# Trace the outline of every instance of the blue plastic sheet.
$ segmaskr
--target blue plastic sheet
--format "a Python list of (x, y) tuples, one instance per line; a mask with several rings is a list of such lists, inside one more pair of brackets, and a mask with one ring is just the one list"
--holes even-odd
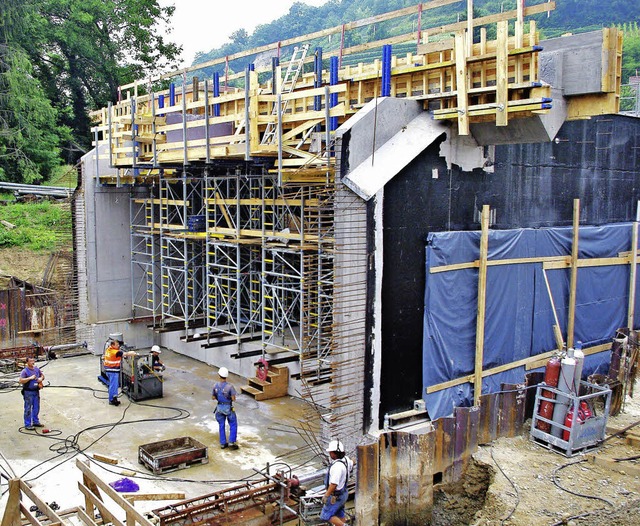
[[(423, 350), (423, 379), (426, 407), (432, 419), (450, 415), (457, 406), (473, 405), (473, 384), (467, 383), (426, 395), (427, 387), (473, 374), (475, 362), (478, 278), (478, 268), (468, 268), (431, 273), (436, 267), (479, 260), (480, 232), (459, 231), (430, 234), (427, 239)], [(487, 272), (486, 304), (483, 366), (485, 370), (556, 349), (553, 327), (556, 320), (544, 277), (542, 262), (488, 266)], [(607, 265), (578, 268), (578, 278), (574, 340), (589, 346), (610, 342), (618, 328), (627, 326), (630, 265)], [(571, 227), (490, 231), (488, 261), (529, 258), (570, 256), (573, 232)], [(579, 259), (616, 257), (631, 248), (632, 226), (629, 222), (612, 225), (579, 228)], [(555, 268), (546, 270), (561, 333), (566, 336), (571, 268)], [(502, 383), (521, 383), (525, 378), (524, 366), (483, 378), (483, 393), (500, 391)], [(583, 375), (608, 371), (609, 352), (586, 357)], [(636, 292), (635, 314), (638, 320), (640, 293)]]

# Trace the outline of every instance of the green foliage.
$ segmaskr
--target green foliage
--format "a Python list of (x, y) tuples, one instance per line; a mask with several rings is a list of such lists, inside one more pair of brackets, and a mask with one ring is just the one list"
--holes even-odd
[(621, 29), (623, 32), (623, 50), (622, 73), (623, 77), (622, 82), (627, 83), (630, 75), (637, 76), (640, 72), (640, 30), (638, 22), (622, 24)]
[[(418, 0), (330, 0), (319, 7), (306, 6), (302, 1), (294, 3), (287, 14), (270, 23), (259, 25), (251, 35), (244, 29), (235, 30), (230, 36), (230, 41), (217, 49), (198, 53), (194, 65), (242, 51), (347, 23), (418, 4)], [(627, 22), (640, 21), (640, 12), (634, 2), (626, 0), (611, 0), (603, 4), (602, 0), (556, 0), (556, 9), (549, 14), (540, 14), (530, 18), (535, 19), (543, 37), (552, 38), (568, 31), (577, 32), (597, 29)], [(415, 30), (416, 15), (413, 20), (397, 19), (347, 33), (345, 44), (351, 46), (365, 43), (374, 38), (381, 39), (390, 34), (406, 33)], [(425, 8), (422, 14), (422, 28), (436, 27), (466, 19), (466, 2), (460, 2), (433, 9), (426, 9), (428, 2), (424, 2)], [(474, 0), (474, 16), (478, 17), (517, 9), (517, 0)], [(235, 71), (241, 71), (248, 65), (250, 58), (232, 64)], [(526, 0), (526, 6), (544, 3), (548, 0)], [(335, 37), (333, 42), (325, 41), (317, 45), (335, 48)], [(488, 37), (495, 37), (495, 25), (488, 27)]]
[(68, 129), (57, 125), (57, 113), (44, 93), (40, 84), (34, 76), (28, 57), (21, 49), (6, 47), (0, 57), (2, 64), (0, 68), (0, 179), (28, 183), (38, 182), (49, 177), (53, 169), (60, 164), (59, 140), (68, 135)]
[(45, 202), (28, 204), (20, 203), (9, 204), (0, 207), (0, 219), (15, 225), (15, 228), (10, 228), (0, 225), (0, 247), (21, 247), (36, 251), (52, 250), (56, 249), (60, 241), (57, 232), (70, 231), (71, 226), (71, 214), (68, 208), (52, 202), (44, 201)]
[(68, 162), (75, 162), (79, 150), (91, 148), (90, 123), (87, 110), (103, 107), (117, 98), (118, 86), (175, 64), (180, 48), (166, 40), (165, 29), (175, 8), (161, 6), (156, 0), (9, 0), (0, 0), (0, 178), (18, 182), (30, 182), (46, 179), (60, 162), (61, 150)]

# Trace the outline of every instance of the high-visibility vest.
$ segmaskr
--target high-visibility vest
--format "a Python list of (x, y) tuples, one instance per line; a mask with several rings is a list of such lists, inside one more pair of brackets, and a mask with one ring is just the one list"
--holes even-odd
[(120, 352), (120, 349), (116, 349), (110, 346), (105, 350), (103, 362), (105, 368), (116, 369), (120, 369), (121, 360), (121, 356), (117, 356), (117, 353)]

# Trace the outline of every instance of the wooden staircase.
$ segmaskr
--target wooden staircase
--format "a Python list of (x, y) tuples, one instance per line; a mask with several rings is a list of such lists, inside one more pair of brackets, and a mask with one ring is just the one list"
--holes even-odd
[(281, 397), (287, 395), (288, 390), (289, 370), (287, 366), (283, 365), (269, 365), (267, 372), (266, 379), (262, 380), (256, 376), (248, 379), (249, 385), (241, 387), (241, 391), (250, 395), (259, 401)]

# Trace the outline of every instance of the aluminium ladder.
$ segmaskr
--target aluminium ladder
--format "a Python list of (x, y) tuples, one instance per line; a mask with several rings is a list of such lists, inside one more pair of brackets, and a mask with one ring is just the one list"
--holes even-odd
[[(303, 69), (305, 59), (310, 45), (306, 44), (300, 48), (296, 46), (294, 49), (293, 54), (290, 60), (281, 85), (277, 91), (280, 94), (292, 92)], [(261, 145), (275, 144), (278, 126), (278, 119), (274, 122), (269, 122), (261, 141)], [(284, 101), (279, 104), (274, 103), (271, 115), (276, 115), (285, 113), (289, 101)]]

